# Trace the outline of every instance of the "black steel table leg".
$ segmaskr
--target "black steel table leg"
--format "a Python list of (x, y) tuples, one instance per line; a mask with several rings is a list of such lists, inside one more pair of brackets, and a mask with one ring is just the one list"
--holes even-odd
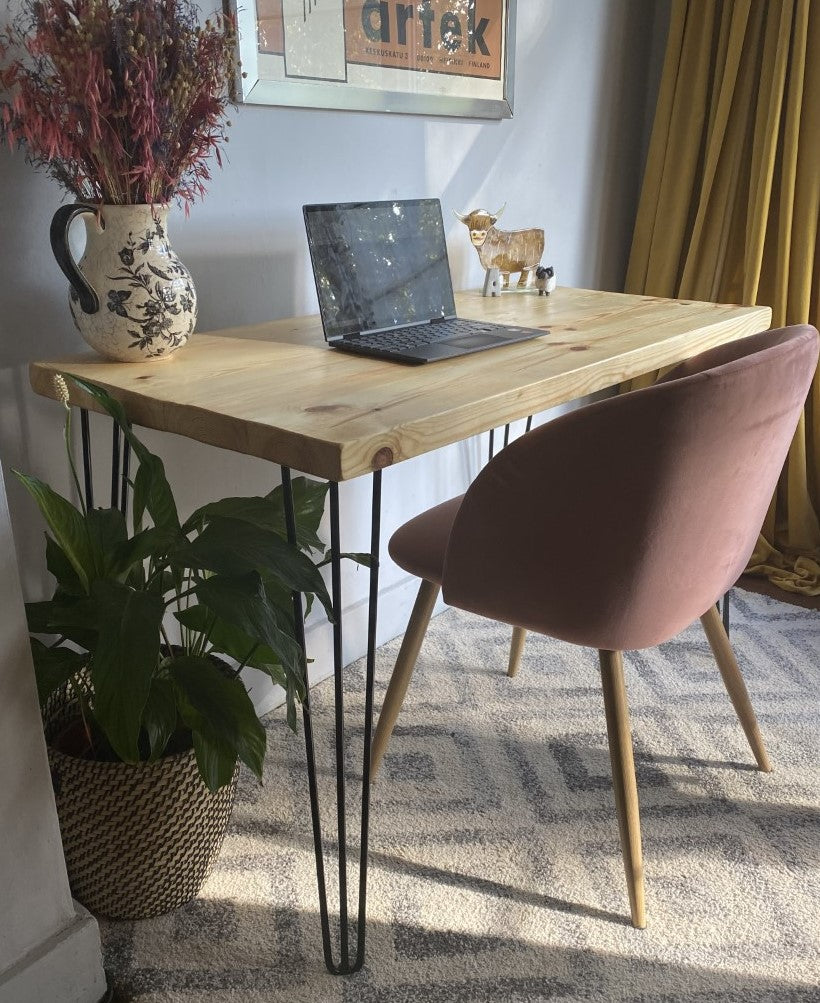
[(87, 409), (84, 408), (80, 410), (81, 426), (81, 435), (83, 466), (85, 502), (87, 511), (94, 508), (93, 498), (93, 489), (92, 466), (90, 446), (90, 437), (89, 418)]
[[(364, 959), (366, 931), (366, 887), (368, 854), (370, 787), (370, 750), (372, 735), (373, 700), (377, 614), (381, 493), (381, 471), (373, 473), (367, 657), (366, 666), (364, 737), (363, 748), (358, 903), (356, 913), (356, 931), (355, 954), (351, 953), (347, 863), (347, 822), (345, 768), (345, 740), (343, 696), (341, 566), (338, 483), (330, 482), (332, 602), (334, 615), (334, 669), (336, 788), (339, 883), (339, 960), (334, 962), (327, 897), (326, 874), (315, 760), (315, 748), (309, 686), (303, 704), (303, 715), (310, 801), (319, 898), (321, 931), (325, 964), (332, 974), (351, 974), (361, 969)], [(287, 535), (291, 543), (296, 541), (295, 515), (290, 469), (282, 467), (282, 475)], [(304, 650), (305, 644), (302, 600), (300, 594), (294, 594), (293, 601), (297, 640)]]
[[(495, 452), (494, 445), (495, 429), (489, 429), (489, 436), (488, 461), (492, 460)], [(503, 444), (505, 448), (509, 444), (510, 436), (511, 424), (507, 423), (504, 430)], [(534, 415), (530, 415), (526, 420), (526, 426), (525, 431), (530, 432)]]
[[(127, 439), (123, 439), (121, 430), (116, 420), (113, 424), (112, 440), (111, 481), (111, 508), (118, 507), (124, 516), (126, 515), (128, 500), (130, 457), (131, 453), (130, 444)], [(81, 441), (83, 468), (85, 503), (88, 510), (94, 508), (90, 429), (88, 411), (80, 408), (81, 428)]]
[(119, 506), (120, 447), (121, 439), (121, 431), (118, 423), (114, 420), (112, 434), (112, 451), (111, 474), (111, 494), (110, 507), (114, 508)]
[(122, 464), (120, 501), (119, 505), (122, 515), (126, 516), (128, 500), (129, 473), (131, 449), (129, 440), (125, 439), (123, 447)]

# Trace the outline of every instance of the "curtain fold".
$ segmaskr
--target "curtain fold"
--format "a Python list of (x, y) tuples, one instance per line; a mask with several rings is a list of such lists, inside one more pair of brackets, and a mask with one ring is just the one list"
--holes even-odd
[[(775, 327), (796, 323), (820, 324), (820, 248), (817, 241), (820, 210), (820, 0), (673, 0), (665, 59), (627, 275), (625, 291), (668, 297), (770, 305)], [(820, 596), (820, 374), (816, 376), (748, 572), (765, 576), (784, 590)], [(651, 383), (651, 376), (631, 385)]]

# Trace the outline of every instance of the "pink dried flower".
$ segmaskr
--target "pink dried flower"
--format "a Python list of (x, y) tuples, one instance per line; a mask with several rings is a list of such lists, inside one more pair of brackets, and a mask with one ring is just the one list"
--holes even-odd
[(0, 102), (0, 139), (11, 146), (25, 144), (29, 161), (49, 174), (78, 199), (115, 204), (165, 203), (175, 196), (187, 204), (205, 191), (203, 183), (210, 179), (206, 159), (214, 152), (220, 165), (219, 145), (226, 141), (228, 87), (236, 72), (234, 23), (231, 19), (218, 14), (201, 27), (193, 0), (24, 0), (22, 13), (0, 36), (0, 90), (7, 91), (10, 99)]

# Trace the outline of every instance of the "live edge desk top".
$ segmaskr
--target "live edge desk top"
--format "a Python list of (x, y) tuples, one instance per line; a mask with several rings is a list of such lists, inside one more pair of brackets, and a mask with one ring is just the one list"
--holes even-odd
[[(266, 459), (332, 481), (346, 480), (387, 466), (695, 355), (706, 349), (769, 328), (772, 313), (768, 307), (743, 307), (563, 288), (545, 297), (532, 292), (512, 292), (488, 299), (473, 291), (456, 295), (459, 316), (549, 328), (546, 338), (416, 367), (331, 351), (324, 344), (318, 315), (193, 335), (189, 343), (166, 361), (143, 363), (111, 363), (89, 352), (30, 365), (31, 386), (43, 396), (54, 397), (53, 372), (70, 372), (101, 385), (122, 402), (132, 422)], [(72, 402), (93, 409), (93, 401), (71, 386)]]

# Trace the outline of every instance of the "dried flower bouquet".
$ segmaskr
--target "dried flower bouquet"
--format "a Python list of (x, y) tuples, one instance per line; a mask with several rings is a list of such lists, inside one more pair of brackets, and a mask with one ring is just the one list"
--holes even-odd
[(186, 205), (203, 192), (210, 175), (207, 162), (212, 153), (221, 165), (219, 145), (226, 141), (227, 87), (235, 71), (235, 33), (232, 21), (218, 15), (200, 25), (197, 7), (189, 0), (23, 0), (23, 11), (0, 35), (0, 85), (9, 97), (0, 103), (0, 138), (10, 145), (25, 144), (28, 159), (81, 201), (119, 205), (165, 203), (175, 196)]

